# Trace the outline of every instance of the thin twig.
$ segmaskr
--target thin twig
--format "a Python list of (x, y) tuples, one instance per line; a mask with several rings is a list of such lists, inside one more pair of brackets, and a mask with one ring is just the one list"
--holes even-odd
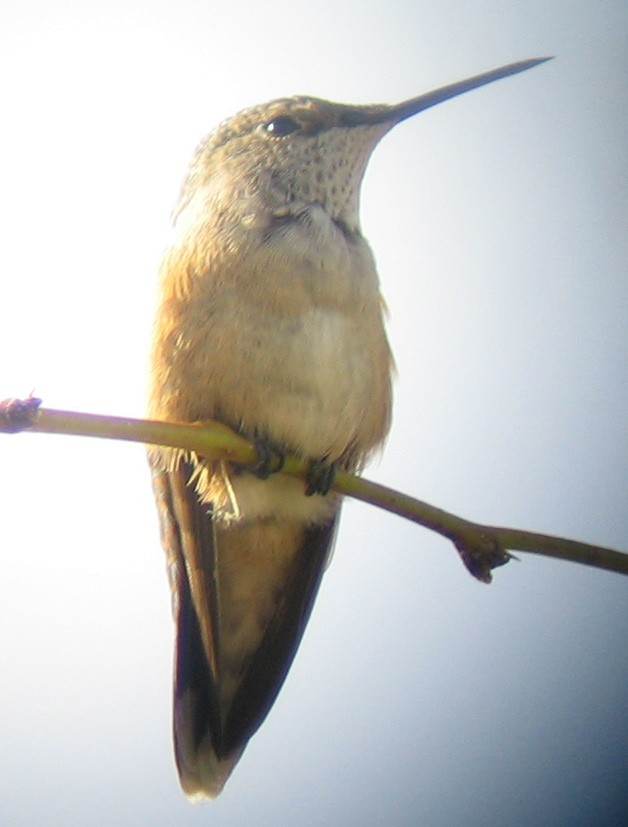
[[(342, 471), (337, 471), (332, 488), (341, 493), (374, 505), (406, 518), (442, 535), (452, 541), (469, 571), (482, 582), (490, 582), (492, 569), (509, 561), (513, 557), (508, 551), (523, 551), (571, 561), (622, 574), (628, 574), (628, 554), (602, 547), (562, 538), (517, 529), (484, 525), (472, 522), (396, 491)], [(235, 462), (244, 465), (254, 465), (258, 457), (254, 444), (221, 423), (213, 421), (190, 424), (179, 424), (63, 411), (40, 408), (40, 400), (31, 397), (24, 400), (13, 399), (0, 403), (0, 432), (12, 433), (26, 431), (117, 439), (184, 449), (205, 457)], [(309, 462), (292, 456), (287, 456), (281, 472), (305, 478), (309, 468)]]

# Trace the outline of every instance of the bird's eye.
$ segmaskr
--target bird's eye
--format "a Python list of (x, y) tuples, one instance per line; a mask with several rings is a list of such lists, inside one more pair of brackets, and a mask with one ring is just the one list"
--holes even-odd
[(274, 137), (284, 137), (300, 129), (301, 125), (296, 120), (289, 116), (279, 116), (263, 125), (263, 131)]

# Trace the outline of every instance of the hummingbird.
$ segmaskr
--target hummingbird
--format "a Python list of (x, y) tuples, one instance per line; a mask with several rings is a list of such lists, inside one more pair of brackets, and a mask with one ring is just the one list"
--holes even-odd
[[(151, 360), (149, 414), (154, 419), (186, 423), (218, 420), (277, 455), (292, 454), (323, 466), (359, 472), (382, 444), (390, 428), (393, 362), (384, 324), (385, 309), (373, 254), (359, 227), (360, 186), (373, 148), (395, 125), (442, 101), (530, 68), (549, 58), (538, 58), (508, 65), (393, 105), (345, 105), (300, 95), (250, 107), (223, 122), (201, 142), (193, 157), (174, 212), (172, 236), (163, 257)], [(342, 500), (332, 489), (326, 496), (306, 496), (304, 482), (278, 473), (269, 476), (183, 450), (151, 446), (149, 458), (169, 576), (176, 633), (174, 668), (174, 748), (181, 786), (191, 800), (218, 796), (249, 740), (266, 717), (284, 681), (302, 637), (334, 542)]]

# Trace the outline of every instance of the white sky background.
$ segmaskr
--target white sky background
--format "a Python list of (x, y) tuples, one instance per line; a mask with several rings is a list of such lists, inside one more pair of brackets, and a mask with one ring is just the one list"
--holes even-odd
[[(367, 475), (468, 517), (626, 548), (627, 433), (626, 10), (625, 2), (343, 2), (83, 2), (4, 0), (0, 9), (0, 398), (37, 393), (47, 406), (132, 416), (143, 414), (156, 270), (169, 215), (190, 154), (203, 133), (245, 105), (299, 92), (354, 103), (395, 101), (518, 59), (553, 54), (557, 60), (439, 106), (399, 126), (376, 150), (363, 188), (362, 219), (378, 260), (398, 369), (394, 426), (385, 454)], [(0, 552), (0, 825), (47, 825), (396, 825), (611, 825), (628, 809), (625, 781), (628, 758), (626, 581), (621, 577), (529, 555), (499, 571), (491, 588), (472, 581), (447, 543), (410, 524), (359, 503), (347, 503), (338, 543), (300, 652), (279, 699), (216, 803), (189, 805), (178, 788), (170, 738), (171, 621), (166, 576), (142, 447), (39, 435), (0, 438), (2, 525)]]

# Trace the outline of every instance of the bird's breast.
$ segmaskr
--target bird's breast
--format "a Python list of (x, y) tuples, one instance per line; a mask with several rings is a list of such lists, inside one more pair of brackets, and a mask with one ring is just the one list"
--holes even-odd
[(244, 262), (243, 273), (234, 280), (244, 288), (240, 292), (243, 326), (237, 374), (248, 378), (247, 400), (240, 399), (245, 431), (249, 423), (279, 442), (306, 456), (339, 459), (351, 448), (359, 455), (367, 453), (382, 438), (387, 427), (390, 403), (390, 354), (384, 330), (381, 300), (374, 261), (367, 243), (357, 233), (350, 237), (316, 204), (295, 219), (278, 225)]
[(164, 290), (169, 296), (160, 313), (170, 332), (156, 343), (157, 363), (163, 365), (161, 398), (172, 401), (171, 409), (162, 413), (173, 419), (221, 418), (250, 435), (261, 435), (302, 456), (341, 460), (351, 454), (357, 464), (384, 438), (389, 424), (391, 357), (383, 325), (382, 305), (374, 262), (368, 244), (357, 233), (349, 237), (318, 205), (311, 205), (296, 216), (273, 222), (259, 220), (232, 238), (230, 246), (203, 271), (190, 275), (190, 267), (171, 255), (173, 269), (181, 268), (191, 286), (184, 291), (168, 288), (169, 272), (165, 271)]

